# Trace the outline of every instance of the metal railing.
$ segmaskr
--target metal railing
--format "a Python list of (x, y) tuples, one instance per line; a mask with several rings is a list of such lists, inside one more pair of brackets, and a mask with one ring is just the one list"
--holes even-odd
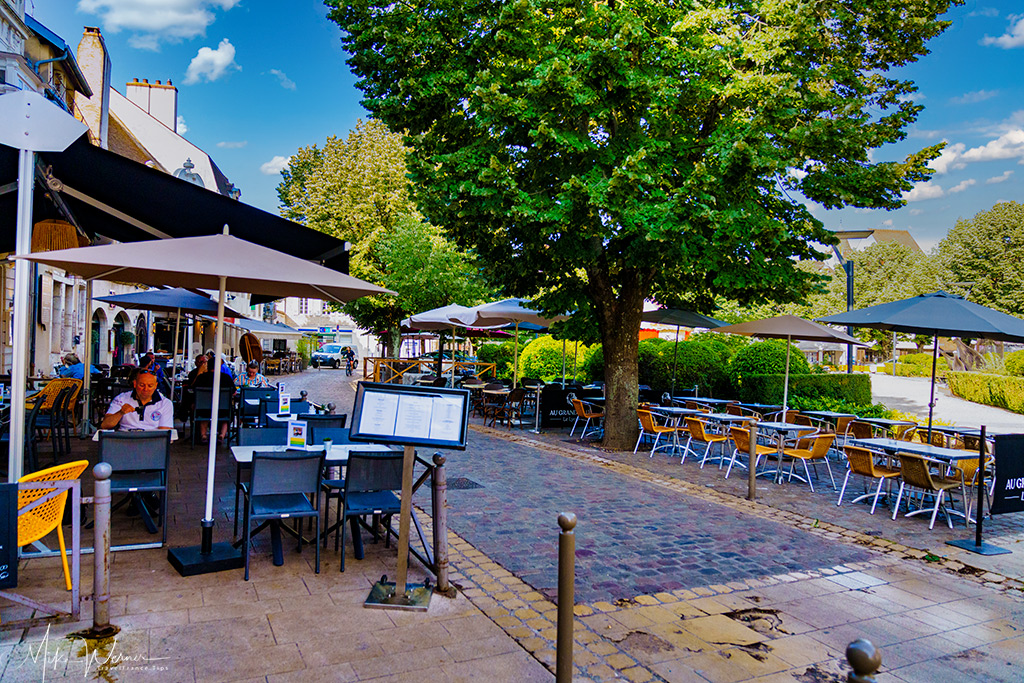
[[(403, 384), (405, 374), (411, 373), (416, 374), (423, 373), (432, 374), (436, 371), (437, 359), (411, 359), (367, 357), (363, 359), (363, 376), (375, 382)], [(496, 376), (496, 364), (476, 361), (461, 361), (443, 360), (442, 365), (442, 375), (450, 376), (454, 373), (455, 377), (474, 377), (479, 378)]]

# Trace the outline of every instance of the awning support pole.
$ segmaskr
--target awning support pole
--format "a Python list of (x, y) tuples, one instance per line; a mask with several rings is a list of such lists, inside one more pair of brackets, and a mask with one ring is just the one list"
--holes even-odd
[[(25, 410), (28, 352), (31, 264), (27, 260), (17, 259), (15, 265), (15, 279), (11, 390), (10, 431), (8, 473), (8, 482), (15, 482), (22, 476), (25, 440)], [(16, 255), (27, 255), (31, 253), (32, 217), (35, 153), (21, 148), (19, 154), (18, 209), (16, 231)]]

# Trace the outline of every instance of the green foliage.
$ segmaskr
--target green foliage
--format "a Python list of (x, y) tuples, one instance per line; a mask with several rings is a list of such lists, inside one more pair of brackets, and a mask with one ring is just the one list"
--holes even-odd
[[(939, 258), (947, 272), (946, 282), (969, 283), (970, 300), (1016, 316), (1024, 315), (1024, 269), (1020, 268), (1024, 260), (1024, 204), (1011, 201), (998, 203), (987, 211), (980, 212), (970, 219), (959, 219), (938, 246)], [(954, 292), (967, 295), (968, 291), (958, 291), (953, 287)]]
[[(898, 358), (898, 364), (905, 364), (923, 367), (927, 367), (930, 374), (933, 357), (931, 353), (922, 353), (912, 353), (903, 355)], [(948, 369), (948, 362), (946, 358), (940, 356), (936, 361), (937, 368), (942, 369)]]
[[(816, 375), (806, 374), (789, 377), (789, 395), (791, 400), (796, 397), (813, 398), (827, 398), (859, 405), (871, 405), (871, 385), (869, 376), (858, 374), (832, 374)], [(771, 375), (746, 375), (736, 391), (740, 401), (778, 404), (783, 404), (785, 375), (773, 374)]]
[(1024, 378), (979, 373), (975, 372), (948, 372), (946, 376), (947, 383), (952, 393), (966, 400), (1002, 408), (1018, 413), (1024, 413)]
[(136, 335), (132, 331), (124, 330), (119, 333), (117, 341), (120, 346), (125, 347), (130, 346), (135, 343)]
[[(547, 382), (561, 380), (563, 342), (549, 335), (542, 335), (531, 341), (521, 349), (519, 360), (519, 377), (539, 378)], [(567, 381), (584, 379), (582, 368), (578, 368), (578, 375), (574, 378), (572, 374), (572, 360), (570, 356), (566, 364), (566, 375)], [(571, 352), (575, 344), (570, 340), (567, 344), (567, 353)], [(580, 345), (581, 352), (585, 352), (586, 346)]]
[[(752, 343), (738, 350), (731, 360), (729, 367), (729, 376), (735, 386), (740, 387), (747, 376), (758, 375), (784, 374), (786, 369), (787, 342), (780, 340), (766, 340)], [(803, 353), (793, 345), (790, 350), (789, 372), (790, 376), (810, 373), (809, 366)]]
[(603, 348), (601, 344), (595, 344), (588, 347), (580, 362), (583, 376), (589, 381), (603, 381), (605, 374)]
[(871, 152), (901, 140), (922, 108), (911, 100), (915, 86), (886, 73), (927, 53), (925, 43), (949, 25), (938, 18), (955, 0), (905, 0), (899, 6), (866, 0), (808, 5), (804, 0), (596, 3), (529, 0), (500, 4), (326, 0), (365, 96), (362, 105), (393, 130), (408, 131), (409, 169), (419, 210), (464, 248), (474, 250), (487, 265), (487, 276), (510, 295), (534, 296), (550, 312), (585, 310), (600, 331), (604, 355), (614, 359), (606, 432), (618, 447), (634, 439), (636, 415), (615, 406), (635, 397), (634, 376), (642, 302), (652, 297), (669, 306), (691, 302), (706, 310), (717, 295), (740, 301), (800, 301), (822, 280), (797, 262), (824, 258), (816, 245), (835, 241), (807, 208), (805, 198), (831, 209), (853, 206), (894, 209), (904, 205), (903, 193), (932, 174), (926, 164), (940, 154), (939, 144), (895, 161), (871, 162)]
[(496, 378), (503, 379), (507, 378), (511, 379), (513, 375), (512, 366), (514, 358), (514, 346), (513, 341), (506, 341), (499, 343), (490, 343), (482, 344), (477, 350), (477, 357), (479, 362), (490, 363), (494, 363), (496, 367)]
[(790, 407), (803, 411), (813, 410), (855, 414), (860, 417), (883, 418), (890, 418), (893, 412), (881, 403), (869, 404), (862, 404), (828, 396), (809, 396), (799, 395), (790, 398)]
[(1013, 352), (1005, 355), (1004, 360), (1004, 365), (1005, 371), (1008, 375), (1017, 376), (1024, 376), (1024, 350)]

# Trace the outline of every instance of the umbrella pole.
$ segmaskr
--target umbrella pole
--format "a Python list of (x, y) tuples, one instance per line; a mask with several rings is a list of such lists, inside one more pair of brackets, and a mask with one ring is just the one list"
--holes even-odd
[(676, 333), (674, 349), (672, 370), (671, 391), (671, 395), (675, 396), (675, 384), (677, 365), (677, 360), (679, 337), (680, 326), (676, 325)]
[(224, 313), (226, 293), (226, 277), (219, 277), (219, 292), (217, 318), (214, 347), (214, 374), (212, 392), (207, 474), (205, 508), (205, 513), (202, 522), (202, 536), (201, 553), (209, 554), (212, 546), (214, 483), (214, 477), (216, 462), (216, 450), (219, 434), (219, 417), (222, 355), (220, 350), (223, 344), (224, 322)]
[(562, 360), (562, 365), (561, 382), (564, 388), (565, 383), (566, 363), (566, 339), (563, 339)]
[(174, 337), (174, 341), (172, 359), (171, 399), (173, 402), (177, 371), (177, 355), (179, 347), (180, 320), (181, 316), (181, 310), (179, 306), (177, 310)]
[[(15, 482), (21, 477), (23, 468), (26, 419), (25, 411), (26, 387), (28, 372), (28, 354), (30, 291), (31, 279), (30, 262), (18, 258), (15, 264), (14, 316), (11, 379), (11, 399), (8, 466), (8, 482)], [(16, 232), (16, 255), (27, 255), (31, 253), (32, 211), (35, 171), (35, 153), (21, 148), (19, 152), (19, 174), (17, 204), (18, 208)]]
[(936, 333), (933, 339), (933, 352), (930, 393), (927, 440), (927, 444), (931, 444), (933, 416), (933, 411), (935, 403), (935, 391), (936, 373), (938, 346), (938, 337)]
[(792, 343), (791, 342), (791, 336), (787, 336), (787, 349), (784, 382), (784, 396), (782, 422), (785, 422), (788, 409), (788, 381), (790, 365), (790, 355)]
[(89, 278), (86, 282), (86, 305), (84, 313), (85, 317), (84, 362), (85, 371), (83, 377), (82, 400), (82, 418), (79, 433), (82, 438), (89, 436), (92, 427), (91, 418), (91, 409), (93, 401), (91, 384), (93, 347), (92, 334), (93, 326), (92, 322), (93, 292), (93, 280)]
[(514, 389), (518, 384), (518, 339), (519, 321), (516, 321), (514, 345), (514, 376), (512, 388)]

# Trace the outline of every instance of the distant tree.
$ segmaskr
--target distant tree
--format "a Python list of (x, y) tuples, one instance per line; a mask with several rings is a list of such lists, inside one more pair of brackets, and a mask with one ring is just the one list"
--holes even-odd
[(957, 293), (968, 294), (971, 301), (1017, 316), (1024, 316), (1024, 204), (1011, 201), (997, 204), (987, 211), (980, 212), (970, 219), (959, 219), (939, 245), (938, 253), (948, 283), (963, 283), (949, 285)]
[(355, 129), (344, 139), (331, 136), (324, 145), (300, 148), (291, 158), (277, 189), (283, 216), (353, 243), (350, 272), (357, 277), (394, 290), (399, 295), (364, 297), (341, 307), (363, 328), (385, 333), (387, 353), (392, 355), (397, 348), (399, 321), (412, 314), (451, 303), (476, 304), (490, 294), (471, 255), (458, 250), (438, 229), (425, 221), (411, 199), (405, 164), (406, 152), (401, 136), (391, 132), (378, 120), (359, 121)]
[(533, 0), (499, 3), (357, 0), (327, 0), (364, 92), (364, 106), (394, 129), (408, 131), (415, 193), (421, 212), (483, 258), (487, 276), (511, 295), (534, 297), (547, 312), (588, 310), (600, 331), (607, 391), (605, 446), (630, 449), (635, 441), (639, 328), (645, 299), (708, 310), (718, 294), (741, 302), (802, 300), (818, 279), (794, 262), (820, 256), (812, 244), (833, 240), (793, 191), (829, 208), (856, 206), (893, 209), (903, 205), (902, 193), (931, 175), (926, 165), (942, 147), (930, 147), (899, 162), (871, 163), (868, 152), (902, 139), (921, 108), (909, 100), (915, 86), (886, 74), (926, 53), (924, 43), (948, 26), (938, 18), (954, 0), (807, 2), (803, 0), (676, 2)]

